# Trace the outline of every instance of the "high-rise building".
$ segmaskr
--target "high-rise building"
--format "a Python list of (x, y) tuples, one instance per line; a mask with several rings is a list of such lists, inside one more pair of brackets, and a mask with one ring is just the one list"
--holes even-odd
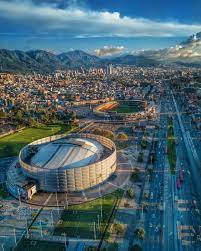
[(113, 73), (113, 68), (112, 64), (109, 64), (109, 75), (112, 75)]

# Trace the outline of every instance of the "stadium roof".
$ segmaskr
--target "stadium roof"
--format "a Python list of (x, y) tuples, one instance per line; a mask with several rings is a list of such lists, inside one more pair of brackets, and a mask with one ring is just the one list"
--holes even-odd
[(79, 167), (91, 164), (92, 163), (98, 161), (103, 151), (103, 147), (100, 143), (95, 140), (91, 139), (73, 138), (63, 139), (51, 142), (47, 144), (40, 146), (37, 153), (32, 157), (31, 162), (32, 165), (40, 167), (47, 169), (53, 169), (64, 168), (66, 169)]

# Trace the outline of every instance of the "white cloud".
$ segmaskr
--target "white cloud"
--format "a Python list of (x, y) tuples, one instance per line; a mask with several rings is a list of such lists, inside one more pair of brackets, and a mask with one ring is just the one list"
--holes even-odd
[(16, 24), (27, 30), (30, 30), (35, 33), (46, 32), (53, 34), (55, 32), (73, 37), (92, 37), (115, 36), (127, 37), (146, 36), (186, 36), (201, 31), (201, 24), (185, 24), (177, 22), (163, 22), (142, 18), (133, 18), (126, 16), (121, 16), (119, 12), (97, 11), (86, 9), (81, 9), (74, 4), (65, 8), (66, 9), (60, 9), (55, 5), (47, 4), (37, 5), (30, 1), (17, 0), (7, 1), (0, 0), (0, 20), (5, 20), (10, 25)]
[(111, 56), (113, 55), (122, 53), (125, 49), (124, 46), (104, 46), (103, 48), (99, 48), (94, 50), (95, 54), (98, 56)]

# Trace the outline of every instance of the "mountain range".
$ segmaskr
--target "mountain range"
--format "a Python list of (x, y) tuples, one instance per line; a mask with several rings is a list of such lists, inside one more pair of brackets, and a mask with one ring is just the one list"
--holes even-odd
[(94, 55), (91, 55), (83, 51), (79, 50), (71, 51), (57, 55), (53, 53), (42, 50), (35, 50), (24, 52), (25, 51), (14, 50), (0, 49), (0, 72), (11, 72), (24, 73), (28, 72), (47, 73), (55, 72), (57, 70), (73, 69), (95, 67), (104, 67), (111, 63), (115, 65), (134, 65), (143, 67), (144, 66), (154, 66), (168, 64), (176, 64), (190, 66), (196, 66), (201, 67), (201, 32), (190, 37), (185, 41), (179, 44), (174, 47), (164, 49), (143, 51), (134, 54), (122, 55), (117, 57), (104, 59), (105, 58), (100, 58)]
[(79, 50), (71, 51), (57, 55), (53, 54), (53, 53), (42, 50), (36, 50), (25, 52), (17, 50), (13, 51), (4, 49), (0, 49), (0, 71), (7, 72), (19, 72), (23, 73), (28, 72), (49, 73), (53, 72), (57, 70), (62, 70), (71, 68), (90, 67), (94, 67), (102, 65), (102, 61), (98, 57), (91, 55)]
[(172, 63), (181, 65), (192, 66), (201, 66), (201, 32), (189, 37), (187, 40), (182, 42), (174, 47), (158, 50), (140, 52), (140, 56), (141, 55), (150, 59), (156, 60), (158, 63), (165, 64), (172, 64)]

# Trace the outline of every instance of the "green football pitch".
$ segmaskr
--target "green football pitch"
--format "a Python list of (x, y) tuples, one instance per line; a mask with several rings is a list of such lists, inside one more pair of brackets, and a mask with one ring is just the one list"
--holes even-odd
[(120, 102), (119, 101), (119, 105), (115, 108), (111, 110), (118, 112), (116, 113), (135, 113), (143, 110), (144, 109), (143, 104), (142, 102), (136, 102), (138, 101), (132, 103)]
[(40, 128), (27, 128), (19, 132), (14, 133), (10, 135), (0, 138), (0, 158), (6, 157), (17, 156), (21, 148), (27, 144), (33, 141), (41, 138), (50, 136), (56, 134), (67, 132), (70, 128), (69, 126), (61, 125), (46, 125)]

